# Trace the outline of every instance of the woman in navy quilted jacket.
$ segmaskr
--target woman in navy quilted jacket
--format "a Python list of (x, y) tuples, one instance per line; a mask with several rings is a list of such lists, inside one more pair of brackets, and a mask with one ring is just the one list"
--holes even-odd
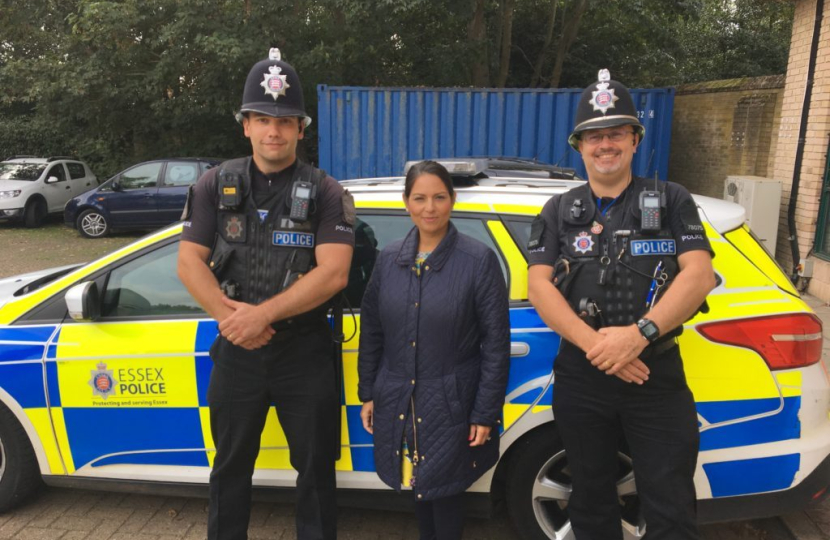
[(510, 328), (506, 284), (496, 253), (479, 241), (458, 232), (449, 219), (456, 198), (448, 171), (435, 161), (423, 161), (410, 168), (406, 177), (404, 203), (415, 225), (405, 238), (387, 246), (379, 255), (361, 305), (361, 332), (358, 367), (363, 426), (374, 435), (374, 454), (377, 473), (384, 482), (399, 491), (403, 483), (414, 492), (421, 539), (460, 540), (463, 528), (462, 492), (497, 462), (499, 454), (499, 427), (509, 371)]

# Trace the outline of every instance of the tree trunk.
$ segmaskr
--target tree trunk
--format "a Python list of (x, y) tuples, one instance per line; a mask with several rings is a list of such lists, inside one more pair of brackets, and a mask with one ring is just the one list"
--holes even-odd
[(506, 85), (510, 67), (510, 55), (512, 47), (512, 25), (515, 6), (515, 0), (503, 0), (502, 22), (501, 49), (498, 78), (496, 86), (503, 89)]
[(489, 72), (486, 37), (485, 10), (485, 0), (473, 0), (474, 10), (473, 17), (468, 27), (468, 42), (471, 47), (472, 53), (471, 72), (471, 84), (476, 87), (485, 87), (489, 86)]
[(538, 56), (530, 84), (530, 88), (536, 88), (540, 80), (542, 70), (549, 55), (549, 51), (553, 36), (558, 5), (559, 0), (551, 0), (550, 17), (547, 24), (544, 43)]
[(577, 35), (582, 16), (588, 7), (589, 0), (578, 0), (570, 19), (566, 21), (563, 27), (563, 33), (557, 46), (556, 57), (549, 83), (550, 88), (557, 88), (561, 77), (564, 61), (570, 47), (573, 43)]

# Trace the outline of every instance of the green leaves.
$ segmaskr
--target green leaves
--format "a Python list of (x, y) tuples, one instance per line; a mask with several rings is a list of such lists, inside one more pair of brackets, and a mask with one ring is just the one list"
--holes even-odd
[[(575, 0), (0, 0), (0, 156), (13, 153), (76, 154), (89, 162), (100, 177), (142, 160), (181, 155), (232, 157), (250, 151), (234, 118), (248, 69), (275, 45), (302, 76), (307, 110), (315, 116), (317, 84), (369, 86), (471, 86), (474, 74), (480, 84), (491, 85), (502, 79), (507, 87), (547, 86), (558, 76), (558, 86), (584, 87), (602, 66), (632, 87), (669, 85), (690, 81), (782, 73), (786, 67), (793, 8), (791, 3), (762, 0), (605, 1)], [(315, 158), (315, 124), (305, 140), (311, 158)], [(561, 40), (575, 30), (573, 42), (568, 46)], [(477, 9), (479, 18), (472, 34), (470, 30)], [(553, 65), (561, 58), (561, 73)], [(583, 7), (578, 26), (573, 23)]]

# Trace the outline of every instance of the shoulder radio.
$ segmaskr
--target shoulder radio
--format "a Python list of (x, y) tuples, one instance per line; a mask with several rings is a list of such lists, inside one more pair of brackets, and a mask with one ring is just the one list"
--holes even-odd
[(308, 220), (309, 210), (311, 201), (315, 196), (316, 187), (310, 182), (301, 180), (297, 180), (292, 187), (292, 198), (289, 217), (292, 221), (301, 222)]
[(639, 196), (639, 206), (641, 217), (641, 230), (655, 232), (661, 229), (662, 214), (661, 193), (656, 191), (642, 191)]

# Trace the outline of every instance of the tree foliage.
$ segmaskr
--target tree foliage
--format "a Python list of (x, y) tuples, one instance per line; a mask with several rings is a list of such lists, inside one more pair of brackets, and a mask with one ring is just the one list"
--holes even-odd
[[(302, 76), (307, 109), (314, 116), (317, 84), (369, 86), (436, 86), (581, 87), (593, 80), (599, 68), (610, 68), (613, 76), (633, 87), (661, 86), (704, 80), (782, 73), (786, 68), (793, 12), (792, 3), (774, 0), (625, 0), (269, 0), (0, 0), (0, 154), (75, 154), (91, 163), (101, 177), (138, 161), (165, 156), (231, 156), (245, 154), (248, 147), (234, 118), (248, 68), (276, 45)], [(311, 159), (316, 155), (314, 124), (306, 139)]]

